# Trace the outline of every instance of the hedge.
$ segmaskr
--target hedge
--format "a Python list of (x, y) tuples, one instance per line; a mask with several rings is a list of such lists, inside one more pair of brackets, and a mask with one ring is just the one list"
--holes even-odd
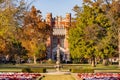
[(22, 72), (26, 72), (31, 73), (32, 72), (30, 68), (24, 68), (23, 67)]
[(44, 68), (24, 68), (23, 67), (22, 72), (35, 73), (45, 73), (46, 71), (46, 69)]
[(94, 73), (94, 69), (92, 69), (86, 68), (88, 69), (71, 69), (69, 70), (73, 73)]
[(45, 73), (46, 72), (46, 68), (31, 68), (31, 71), (35, 73)]

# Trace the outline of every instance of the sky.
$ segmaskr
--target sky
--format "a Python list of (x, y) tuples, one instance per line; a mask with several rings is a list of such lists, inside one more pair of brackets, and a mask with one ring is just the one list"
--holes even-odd
[(72, 10), (75, 5), (77, 5), (81, 6), (82, 4), (82, 0), (34, 0), (36, 1), (31, 4), (34, 5), (37, 9), (41, 11), (42, 13), (43, 18), (45, 18), (46, 14), (48, 13), (52, 13), (53, 17), (60, 16), (66, 17), (65, 16), (66, 13), (71, 13), (73, 18), (74, 16), (74, 12)]

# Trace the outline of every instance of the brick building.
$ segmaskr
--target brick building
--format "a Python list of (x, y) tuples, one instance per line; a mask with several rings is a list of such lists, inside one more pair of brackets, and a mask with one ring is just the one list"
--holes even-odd
[(65, 18), (64, 18), (60, 16), (54, 17), (53, 19), (52, 14), (53, 13), (49, 13), (46, 15), (46, 19), (45, 20), (48, 25), (50, 25), (50, 26), (52, 30), (52, 32), (46, 43), (47, 45), (47, 56), (48, 60), (50, 58), (54, 60), (56, 60), (56, 54), (57, 52), (56, 51), (58, 43), (60, 46), (60, 57), (62, 61), (69, 61), (70, 59), (70, 55), (68, 45), (68, 39), (67, 41), (68, 36), (67, 31), (67, 27), (70, 27), (71, 23), (71, 14), (69, 13), (66, 14)]

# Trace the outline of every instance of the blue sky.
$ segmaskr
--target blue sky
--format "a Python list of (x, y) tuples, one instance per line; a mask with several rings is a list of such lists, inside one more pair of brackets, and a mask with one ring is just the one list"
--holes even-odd
[(45, 15), (48, 13), (52, 13), (53, 17), (58, 16), (63, 16), (64, 17), (66, 13), (71, 13), (72, 15), (73, 16), (74, 16), (74, 12), (72, 10), (73, 8), (76, 4), (80, 6), (82, 5), (82, 0), (34, 0), (36, 1), (32, 3), (34, 4), (31, 5), (33, 5), (38, 9), (42, 11), (42, 14), (45, 19)]

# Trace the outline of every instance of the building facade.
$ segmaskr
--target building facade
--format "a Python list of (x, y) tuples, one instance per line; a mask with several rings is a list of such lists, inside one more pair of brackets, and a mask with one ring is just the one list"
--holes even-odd
[(57, 50), (57, 45), (60, 45), (60, 55), (61, 61), (69, 61), (70, 59), (70, 55), (68, 46), (68, 42), (67, 37), (68, 39), (68, 33), (67, 28), (71, 26), (71, 14), (69, 13), (66, 14), (65, 18), (64, 18), (60, 16), (54, 17), (53, 19), (52, 14), (53, 13), (48, 13), (46, 16), (45, 22), (51, 27), (52, 31), (52, 32), (46, 43), (47, 47), (47, 58), (50, 59), (48, 58), (55, 60), (56, 60), (56, 54), (57, 56), (56, 48)]

